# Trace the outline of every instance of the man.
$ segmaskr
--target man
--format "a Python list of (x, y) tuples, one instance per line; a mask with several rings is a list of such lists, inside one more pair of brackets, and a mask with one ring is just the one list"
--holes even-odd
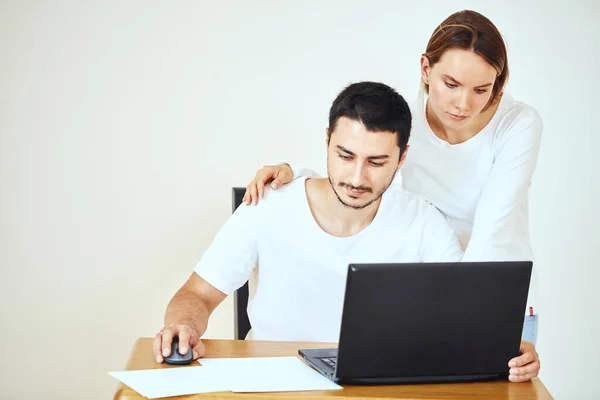
[(252, 328), (249, 338), (260, 340), (320, 341), (333, 342), (338, 341), (348, 263), (380, 262), (459, 261), (463, 255), (453, 231), (439, 212), (427, 202), (406, 192), (398, 185), (390, 186), (406, 155), (412, 120), (409, 108), (404, 99), (393, 89), (381, 83), (363, 82), (350, 85), (340, 93), (331, 106), (326, 138), (328, 177), (321, 179), (298, 179), (277, 191), (268, 192), (258, 205), (240, 206), (220, 230), (185, 284), (175, 295), (167, 307), (164, 327), (155, 338), (154, 353), (158, 363), (169, 354), (172, 337), (179, 336), (180, 353), (186, 353), (190, 345), (195, 359), (202, 356), (205, 350), (200, 338), (206, 329), (211, 312), (229, 295), (242, 285), (254, 274), (256, 290), (249, 302), (248, 313)]

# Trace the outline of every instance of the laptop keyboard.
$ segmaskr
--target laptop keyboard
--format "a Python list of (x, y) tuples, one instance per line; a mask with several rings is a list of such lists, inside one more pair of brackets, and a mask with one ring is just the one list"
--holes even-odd
[(320, 358), (321, 362), (322, 361), (331, 367), (334, 368), (336, 367), (337, 359), (337, 357), (332, 357), (330, 358)]

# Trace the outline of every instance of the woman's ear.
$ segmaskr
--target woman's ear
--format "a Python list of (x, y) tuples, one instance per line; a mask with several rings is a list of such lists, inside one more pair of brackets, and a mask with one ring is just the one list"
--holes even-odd
[(422, 54), (420, 62), (421, 66), (421, 70), (422, 80), (424, 84), (429, 85), (429, 76), (431, 68), (430, 62), (428, 57), (424, 54)]

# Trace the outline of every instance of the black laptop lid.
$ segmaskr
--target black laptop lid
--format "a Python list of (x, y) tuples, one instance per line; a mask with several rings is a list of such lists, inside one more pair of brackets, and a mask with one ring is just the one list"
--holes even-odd
[(493, 374), (508, 375), (508, 360), (518, 355), (532, 267), (532, 262), (474, 262), (470, 263), (361, 264), (350, 264), (348, 273), (338, 354), (337, 377), (342, 379), (396, 377), (418, 377)]

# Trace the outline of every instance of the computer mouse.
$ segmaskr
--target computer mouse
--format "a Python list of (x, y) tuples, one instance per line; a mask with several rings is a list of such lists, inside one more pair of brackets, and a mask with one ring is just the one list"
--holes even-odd
[(183, 365), (190, 364), (193, 360), (193, 351), (191, 347), (192, 346), (188, 346), (187, 354), (180, 354), (179, 349), (179, 337), (175, 336), (172, 341), (171, 348), (171, 352), (168, 357), (164, 357), (164, 361), (168, 364), (179, 365)]

